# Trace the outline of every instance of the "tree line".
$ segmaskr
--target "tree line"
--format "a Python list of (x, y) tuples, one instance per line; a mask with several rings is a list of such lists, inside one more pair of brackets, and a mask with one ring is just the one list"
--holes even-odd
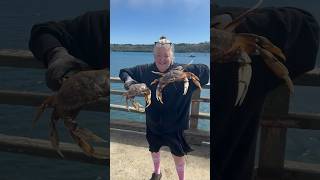
[[(210, 43), (208, 42), (204, 42), (202, 43), (193, 44), (185, 43), (174, 44), (175, 53), (176, 52), (184, 53), (193, 52), (198, 52), (209, 53), (210, 51)], [(153, 50), (153, 44), (111, 44), (111, 49), (112, 51), (131, 52), (152, 52)]]

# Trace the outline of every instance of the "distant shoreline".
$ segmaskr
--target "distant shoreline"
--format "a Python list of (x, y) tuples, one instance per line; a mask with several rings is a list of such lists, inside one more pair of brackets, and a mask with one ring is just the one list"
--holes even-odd
[[(194, 53), (198, 52), (203, 53), (209, 53), (210, 51), (210, 43), (208, 42), (203, 42), (205, 43), (190, 44), (184, 43), (174, 44), (175, 52), (180, 53)], [(153, 50), (153, 45), (151, 44), (111, 44), (110, 48), (111, 48), (112, 51), (117, 52), (152, 52)]]

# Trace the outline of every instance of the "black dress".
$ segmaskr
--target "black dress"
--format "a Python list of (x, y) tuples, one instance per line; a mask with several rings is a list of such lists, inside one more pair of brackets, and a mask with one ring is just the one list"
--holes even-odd
[[(151, 105), (146, 110), (147, 139), (149, 143), (149, 148), (151, 152), (158, 152), (161, 146), (169, 146), (173, 155), (182, 156), (192, 150), (185, 140), (183, 131), (189, 128), (189, 115), (192, 92), (197, 88), (191, 81), (186, 95), (183, 95), (183, 82), (178, 82), (172, 83), (165, 87), (162, 94), (162, 97), (164, 104), (161, 104), (156, 98), (156, 85), (150, 85), (152, 81), (159, 78), (160, 76), (153, 73), (150, 71), (158, 71), (157, 66), (154, 63), (150, 64), (140, 65), (130, 68), (121, 69), (119, 76), (123, 82), (129, 76), (140, 83), (145, 83), (151, 91)], [(201, 86), (208, 83), (209, 75), (209, 68), (203, 64), (193, 64), (185, 67), (185, 71), (191, 72), (199, 77)], [(170, 66), (168, 70), (182, 64), (174, 64)]]

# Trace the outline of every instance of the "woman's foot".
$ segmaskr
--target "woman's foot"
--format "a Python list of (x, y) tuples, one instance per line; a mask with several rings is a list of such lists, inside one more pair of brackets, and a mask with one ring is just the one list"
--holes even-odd
[(162, 176), (161, 172), (160, 174), (153, 173), (151, 179), (149, 180), (160, 180)]

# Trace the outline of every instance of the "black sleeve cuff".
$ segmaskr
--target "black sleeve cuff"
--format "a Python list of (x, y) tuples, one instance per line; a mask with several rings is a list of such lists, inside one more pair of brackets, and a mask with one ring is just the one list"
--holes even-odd
[(44, 63), (47, 68), (48, 64), (47, 55), (48, 52), (56, 47), (60, 47), (62, 46), (58, 39), (56, 39), (53, 35), (46, 33), (45, 33), (31, 39), (30, 42), (29, 47), (33, 54), (36, 58)]
[(127, 71), (122, 70), (120, 70), (119, 77), (124, 83), (128, 78), (129, 77), (131, 76), (126, 72)]

